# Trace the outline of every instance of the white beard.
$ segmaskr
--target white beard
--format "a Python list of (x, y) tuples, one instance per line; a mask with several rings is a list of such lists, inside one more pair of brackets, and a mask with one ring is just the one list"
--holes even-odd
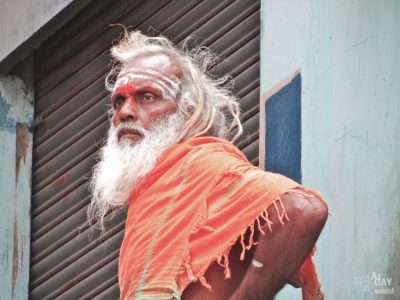
[[(131, 193), (149, 172), (153, 170), (161, 154), (169, 147), (177, 143), (184, 123), (183, 118), (177, 113), (175, 113), (159, 119), (154, 122), (148, 131), (131, 123), (125, 122), (116, 127), (112, 123), (109, 130), (106, 144), (101, 148), (99, 153), (100, 161), (94, 166), (94, 170), (90, 185), (90, 189), (92, 192), (92, 199), (88, 209), (88, 220), (92, 225), (97, 219), (99, 228), (104, 230), (104, 218), (107, 213), (112, 210), (127, 203)], [(129, 128), (134, 129), (143, 135), (142, 139), (136, 144), (132, 141), (124, 138), (118, 141), (118, 132), (123, 128)]]

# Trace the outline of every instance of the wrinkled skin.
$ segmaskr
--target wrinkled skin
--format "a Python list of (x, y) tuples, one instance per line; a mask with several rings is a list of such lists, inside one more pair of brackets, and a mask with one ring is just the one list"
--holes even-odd
[[(178, 107), (176, 101), (167, 100), (163, 97), (162, 92), (150, 79), (132, 79), (129, 83), (118, 88), (113, 94), (111, 98), (114, 113), (112, 119), (112, 121), (115, 127), (124, 122), (131, 122), (145, 129), (149, 129), (152, 123), (158, 118), (165, 115), (176, 112)], [(181, 73), (174, 62), (167, 56), (162, 54), (154, 55), (142, 56), (129, 63), (124, 69), (128, 70), (131, 68), (140, 68), (154, 70), (166, 76), (174, 76), (180, 79)], [(137, 132), (126, 130), (119, 135), (119, 139), (124, 138), (128, 138), (135, 142), (141, 140), (141, 135)], [(154, 76), (154, 80), (160, 79), (159, 76)]]
[[(272, 232), (266, 231), (266, 235), (258, 235), (259, 244), (254, 246), (246, 254), (244, 261), (240, 261), (239, 257), (242, 249), (239, 241), (232, 249), (229, 257), (232, 274), (232, 279), (224, 279), (223, 268), (216, 264), (212, 265), (206, 273), (206, 278), (213, 288), (213, 292), (210, 292), (199, 283), (193, 283), (186, 288), (183, 294), (183, 299), (198, 300), (247, 299), (245, 300), (273, 299), (274, 295), (293, 277), (310, 252), (324, 226), (328, 213), (327, 205), (316, 198), (306, 199), (300, 196), (290, 194), (282, 195), (282, 202), (290, 219), (282, 226), (273, 207), (268, 208), (268, 213), (273, 222)], [(262, 263), (264, 267), (258, 268), (250, 264), (253, 258)]]
[[(247, 254), (244, 261), (239, 260), (241, 248), (240, 244), (235, 245), (230, 254), (230, 264), (232, 271), (232, 279), (224, 280), (223, 268), (215, 264), (210, 267), (206, 274), (207, 280), (213, 288), (212, 293), (198, 283), (191, 283), (183, 294), (183, 299), (196, 300), (230, 299), (234, 300), (241, 299), (273, 299), (274, 295), (292, 278), (310, 252), (323, 228), (328, 215), (328, 207), (317, 198), (307, 199), (297, 195), (287, 194), (282, 196), (282, 202), (290, 219), (283, 227), (279, 222), (276, 212), (271, 206), (268, 210), (269, 216), (273, 222), (272, 233), (267, 231), (267, 235), (258, 235), (259, 244), (254, 246)], [(117, 89), (112, 96), (112, 102), (114, 109), (113, 122), (115, 126), (125, 122), (132, 122), (147, 130), (157, 118), (177, 111), (177, 103), (163, 98), (161, 92), (154, 87), (151, 80), (141, 79), (136, 79)], [(153, 69), (167, 76), (181, 77), (182, 73), (175, 62), (165, 54), (153, 54), (137, 58), (124, 68), (148, 68)], [(135, 142), (141, 139), (141, 135), (133, 131), (123, 131), (118, 138), (128, 138)], [(253, 258), (262, 263), (263, 267), (258, 268), (250, 264)]]

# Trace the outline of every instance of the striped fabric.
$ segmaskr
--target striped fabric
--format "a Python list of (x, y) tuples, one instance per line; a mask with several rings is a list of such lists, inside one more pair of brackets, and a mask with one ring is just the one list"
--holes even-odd
[[(122, 299), (179, 299), (183, 291), (190, 282), (198, 280), (207, 288), (211, 288), (204, 275), (211, 263), (217, 260), (225, 267), (225, 276), (230, 277), (228, 257), (229, 251), (239, 237), (243, 238), (244, 234), (248, 228), (262, 230), (261, 226), (269, 225), (267, 209), (271, 204), (277, 210), (281, 223), (288, 217), (280, 199), (281, 195), (295, 188), (301, 188), (299, 184), (281, 175), (265, 172), (250, 164), (242, 153), (230, 143), (222, 139), (211, 137), (200, 137), (191, 139), (173, 146), (162, 155), (157, 166), (135, 192), (130, 197), (125, 233), (119, 259), (119, 281)], [(317, 299), (316, 295), (322, 295), (310, 256), (307, 260), (307, 268), (295, 278), (297, 284), (304, 286), (303, 299)], [(248, 242), (243, 242), (243, 255), (253, 245), (252, 235)], [(314, 297), (306, 297), (310, 292)], [(304, 280), (311, 277), (312, 281)]]

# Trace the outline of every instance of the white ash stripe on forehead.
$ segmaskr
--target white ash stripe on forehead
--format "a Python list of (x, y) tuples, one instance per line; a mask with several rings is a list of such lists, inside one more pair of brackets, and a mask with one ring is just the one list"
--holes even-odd
[(126, 74), (126, 75), (119, 78), (118, 79), (115, 85), (114, 92), (120, 87), (126, 84), (128, 84), (129, 81), (133, 79), (146, 79), (151, 81), (151, 84), (158, 88), (166, 99), (171, 100), (176, 99), (177, 96), (180, 89), (177, 89), (170, 86), (161, 80), (153, 77), (154, 76), (149, 76), (142, 74)]
[(178, 91), (177, 91), (173, 89), (162, 81), (151, 76), (148, 76), (140, 74), (127, 74), (127, 75), (120, 77), (117, 81), (115, 85), (115, 90), (116, 90), (121, 86), (127, 84), (130, 80), (135, 79), (143, 79), (150, 80), (152, 85), (154, 85), (158, 87), (163, 93), (167, 92), (167, 94), (172, 95), (176, 95)]
[(161, 84), (167, 88), (174, 91), (176, 94), (180, 89), (180, 84), (177, 85), (175, 84), (172, 86), (165, 82), (164, 78), (158, 79), (160, 78), (156, 78), (150, 75), (137, 73), (127, 73), (117, 79), (116, 86), (120, 84), (117, 83), (121, 80), (127, 80), (129, 81), (131, 79), (148, 79), (152, 81), (153, 82), (157, 82)]
[(118, 77), (127, 75), (128, 74), (144, 74), (156, 76), (167, 82), (172, 86), (177, 89), (180, 88), (181, 82), (175, 75), (167, 76), (164, 74), (153, 69), (139, 68), (137, 68), (133, 67), (126, 71), (121, 71), (118, 76)]

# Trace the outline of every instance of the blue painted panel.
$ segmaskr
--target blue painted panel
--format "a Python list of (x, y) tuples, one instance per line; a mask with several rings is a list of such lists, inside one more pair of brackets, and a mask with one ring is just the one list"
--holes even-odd
[(269, 171), (280, 173), (300, 183), (301, 183), (301, 74), (296, 74), (292, 80), (269, 98), (265, 103), (265, 124), (266, 128), (265, 151), (265, 163), (264, 168)]
[(32, 145), (32, 134), (30, 126), (33, 115), (33, 91), (26, 86), (22, 80), (14, 76), (4, 76), (0, 75), (0, 189), (1, 193), (0, 198), (1, 205), (0, 218), (0, 299), (28, 299), (29, 281), (30, 238), (31, 226), (30, 222), (31, 200)]
[(9, 118), (8, 114), (10, 110), (11, 106), (9, 103), (5, 102), (1, 96), (0, 94), (0, 129), (11, 131), (15, 128), (16, 121), (12, 119)]

